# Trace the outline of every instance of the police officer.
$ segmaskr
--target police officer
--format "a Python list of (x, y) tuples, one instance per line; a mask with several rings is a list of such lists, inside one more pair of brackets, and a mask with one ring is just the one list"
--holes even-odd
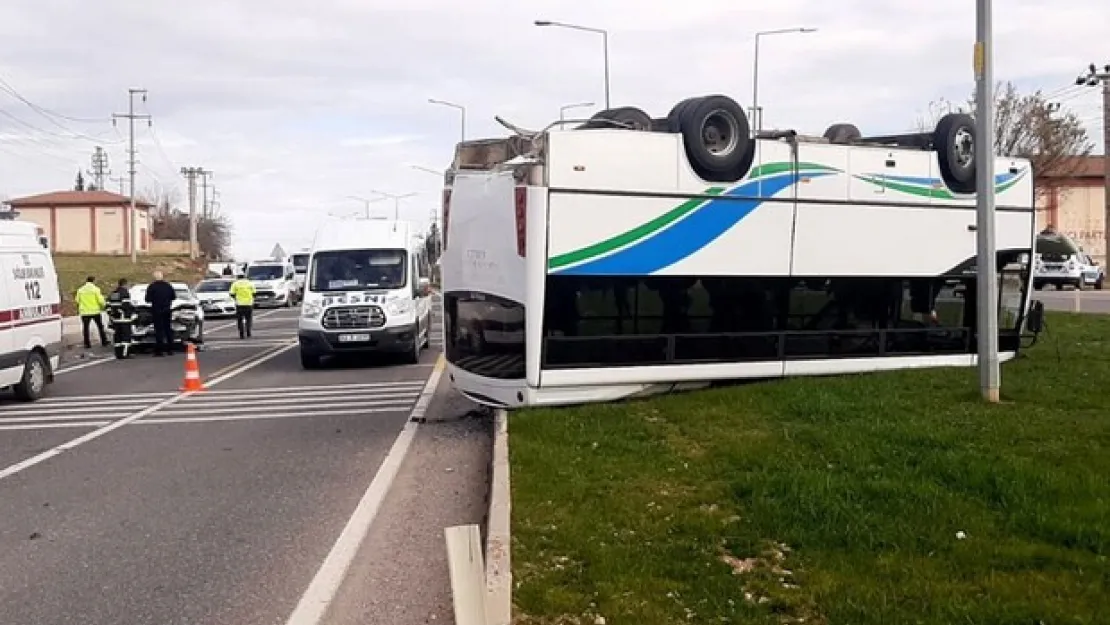
[(236, 318), (240, 339), (251, 337), (251, 331), (255, 290), (252, 283), (246, 279), (244, 273), (239, 273), (237, 278), (229, 288), (229, 293), (236, 301)]
[(88, 276), (86, 283), (76, 291), (76, 301), (82, 325), (84, 345), (85, 349), (91, 349), (90, 332), (90, 324), (96, 324), (102, 346), (107, 346), (108, 342), (102, 320), (102, 316), (106, 303), (100, 288), (96, 285), (94, 276)]
[(115, 355), (117, 359), (125, 359), (130, 357), (129, 351), (132, 344), (133, 334), (133, 324), (137, 318), (134, 305), (131, 300), (127, 280), (121, 277), (116, 289), (111, 292), (108, 299), (108, 314), (112, 329)]

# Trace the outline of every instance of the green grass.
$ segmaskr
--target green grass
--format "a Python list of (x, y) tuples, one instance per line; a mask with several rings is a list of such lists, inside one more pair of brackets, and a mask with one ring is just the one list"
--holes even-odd
[(1051, 315), (1049, 335), (1017, 361), (1003, 366), (1003, 405), (990, 406), (979, 401), (975, 370), (951, 369), (776, 381), (609, 405), (516, 412), (510, 416), (514, 597), (518, 624), (592, 623), (602, 615), (608, 624), (743, 623), (917, 624), (1106, 623), (1110, 620), (1110, 414), (1105, 397), (1110, 383), (1110, 317)]
[(97, 283), (105, 294), (115, 288), (119, 278), (126, 278), (133, 283), (148, 283), (154, 270), (161, 270), (167, 280), (180, 281), (193, 284), (204, 276), (204, 261), (191, 261), (188, 257), (172, 256), (138, 256), (138, 263), (132, 263), (129, 256), (76, 255), (68, 254), (55, 254), (54, 259), (59, 278), (62, 300), (62, 311), (64, 315), (76, 314), (74, 299), (75, 292), (90, 275), (96, 278)]

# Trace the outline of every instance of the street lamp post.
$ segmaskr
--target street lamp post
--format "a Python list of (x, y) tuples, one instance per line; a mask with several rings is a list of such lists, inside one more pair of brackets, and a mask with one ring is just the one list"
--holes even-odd
[(535, 20), (534, 25), (540, 27), (557, 27), (594, 33), (602, 35), (603, 43), (604, 77), (605, 95), (605, 109), (610, 109), (610, 69), (608, 43), (608, 32), (602, 29), (567, 23), (547, 20)]
[(347, 196), (347, 198), (358, 201), (363, 202), (365, 210), (365, 215), (368, 220), (370, 217), (370, 203), (373, 201), (359, 196)]
[(593, 102), (583, 102), (581, 103), (577, 103), (564, 105), (560, 107), (560, 117), (559, 115), (560, 122), (564, 121), (565, 117), (565, 112), (572, 109), (579, 108), (591, 107), (596, 104)]
[(974, 51), (974, 71), (976, 83), (976, 124), (973, 161), (976, 169), (977, 241), (976, 278), (977, 292), (977, 345), (980, 388), (983, 399), (991, 403), (998, 403), (1000, 399), (1000, 364), (998, 354), (998, 321), (999, 308), (995, 224), (994, 137), (993, 66), (993, 45), (992, 0), (976, 0), (976, 39)]
[(461, 141), (465, 141), (466, 133), (466, 108), (463, 106), (452, 102), (430, 98), (429, 98), (427, 103), (454, 108), (460, 112), (461, 122)]
[(796, 27), (790, 28), (762, 31), (755, 33), (755, 37), (753, 67), (753, 91), (752, 110), (753, 122), (752, 127), (756, 130), (762, 130), (762, 125), (763, 117), (758, 105), (759, 53), (759, 49), (760, 37), (765, 36), (795, 33), (809, 33), (816, 32), (817, 28)]
[(387, 193), (371, 189), (371, 192), (382, 196), (384, 197), (369, 201), (379, 201), (387, 199), (393, 199), (395, 211), (394, 218), (395, 222), (399, 220), (399, 203), (401, 199), (405, 199), (419, 194), (415, 192), (399, 195)]

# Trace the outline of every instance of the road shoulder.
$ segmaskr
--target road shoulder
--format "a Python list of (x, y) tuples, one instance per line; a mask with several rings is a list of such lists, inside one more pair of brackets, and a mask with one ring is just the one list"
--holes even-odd
[(473, 405), (446, 384), (441, 384), (429, 408), (427, 422), (421, 425), (413, 445), (377, 517), (325, 619), (329, 625), (350, 625), (366, 623), (450, 623), (453, 617), (447, 561), (443, 541), (443, 529), (448, 526), (473, 523), (482, 524), (487, 511), (488, 478), (492, 422), (486, 417), (474, 418), (468, 415)]

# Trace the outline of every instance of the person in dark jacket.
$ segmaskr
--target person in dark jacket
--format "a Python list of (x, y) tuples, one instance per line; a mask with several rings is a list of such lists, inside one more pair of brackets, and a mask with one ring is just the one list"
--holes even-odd
[(172, 304), (176, 298), (176, 294), (171, 284), (165, 281), (161, 272), (157, 271), (153, 275), (154, 281), (149, 284), (146, 290), (145, 297), (146, 302), (150, 305), (155, 335), (155, 356), (172, 355), (173, 346), (172, 325)]
[(114, 352), (117, 358), (122, 359), (130, 358), (130, 349), (133, 339), (132, 331), (134, 322), (136, 318), (134, 306), (131, 300), (127, 279), (121, 278), (116, 289), (109, 294), (107, 305), (108, 314), (113, 333)]

